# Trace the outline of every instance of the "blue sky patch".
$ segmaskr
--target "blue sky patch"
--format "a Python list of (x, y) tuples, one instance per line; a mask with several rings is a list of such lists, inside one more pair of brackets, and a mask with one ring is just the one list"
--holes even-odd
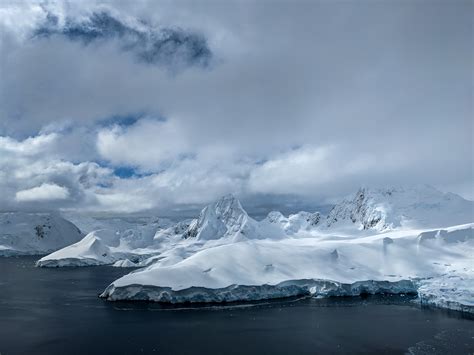
[(212, 55), (206, 39), (202, 34), (184, 30), (179, 28), (166, 28), (156, 29), (150, 27), (150, 31), (144, 31), (131, 27), (107, 12), (95, 12), (86, 20), (79, 21), (70, 18), (66, 19), (64, 26), (60, 27), (57, 15), (48, 13), (45, 21), (33, 31), (33, 38), (49, 38), (55, 36), (60, 36), (73, 41), (80, 41), (86, 45), (95, 42), (117, 39), (120, 41), (120, 48), (124, 51), (134, 53), (138, 60), (149, 64), (160, 64), (175, 68), (194, 65), (204, 67), (209, 65)]

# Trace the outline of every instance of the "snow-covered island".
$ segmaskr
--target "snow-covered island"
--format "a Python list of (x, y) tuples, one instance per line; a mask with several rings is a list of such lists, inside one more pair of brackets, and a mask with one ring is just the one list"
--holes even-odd
[(418, 293), (421, 303), (470, 312), (474, 311), (474, 203), (454, 194), (441, 192), (429, 186), (418, 186), (413, 188), (361, 189), (352, 196), (340, 202), (325, 216), (319, 213), (300, 212), (287, 217), (275, 211), (259, 222), (250, 217), (236, 198), (229, 195), (204, 208), (197, 219), (176, 223), (144, 224), (132, 229), (117, 231), (104, 229), (93, 231), (80, 241), (40, 259), (36, 265), (44, 267), (102, 265), (109, 264), (120, 267), (143, 267), (120, 278), (107, 287), (101, 296), (111, 301), (124, 300), (138, 300), (176, 303), (185, 302), (223, 302), (256, 300), (294, 296), (312, 296), (317, 297), (359, 295), (365, 293)]

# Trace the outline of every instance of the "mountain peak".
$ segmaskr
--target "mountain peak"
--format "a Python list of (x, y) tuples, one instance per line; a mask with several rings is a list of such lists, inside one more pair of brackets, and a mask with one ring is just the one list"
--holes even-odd
[(231, 194), (227, 194), (219, 199), (212, 205), (217, 215), (224, 217), (228, 216), (228, 215), (233, 213), (234, 211), (238, 211), (246, 214), (246, 212), (243, 208), (239, 200), (235, 196)]
[(191, 223), (184, 235), (185, 238), (195, 237), (199, 239), (216, 239), (231, 235), (237, 236), (241, 231), (244, 235), (243, 229), (251, 218), (248, 215), (237, 198), (231, 194), (229, 194), (222, 197), (215, 202), (205, 207), (200, 213), (199, 217)]

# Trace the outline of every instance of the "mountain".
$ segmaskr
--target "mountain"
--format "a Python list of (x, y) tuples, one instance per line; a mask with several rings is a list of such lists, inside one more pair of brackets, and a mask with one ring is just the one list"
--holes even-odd
[(466, 200), (455, 194), (441, 192), (427, 185), (410, 187), (395, 187), (380, 189), (361, 188), (351, 197), (345, 199), (331, 210), (326, 219), (325, 223), (326, 227), (354, 226), (360, 230), (373, 229), (380, 231), (404, 227), (440, 227), (472, 222), (474, 218), (474, 202)]
[(311, 213), (302, 211), (286, 217), (281, 213), (277, 211), (270, 212), (264, 220), (258, 222), (249, 216), (242, 206), (237, 198), (232, 195), (226, 195), (214, 203), (207, 206), (202, 210), (198, 218), (192, 221), (188, 228), (183, 234), (183, 238), (200, 240), (231, 239), (235, 241), (246, 239), (279, 238), (284, 235), (288, 235), (294, 234), (301, 230), (310, 230), (317, 226), (321, 218), (320, 212)]
[(185, 239), (190, 238), (194, 238), (198, 240), (207, 240), (231, 237), (237, 239), (244, 237), (254, 237), (257, 230), (257, 222), (251, 218), (243, 208), (238, 200), (232, 195), (226, 195), (214, 203), (207, 206), (202, 210), (198, 218), (191, 223), (183, 235)]
[(335, 231), (343, 229), (351, 231), (366, 230), (386, 231), (401, 228), (439, 228), (467, 223), (474, 221), (474, 202), (466, 200), (454, 193), (444, 193), (428, 185), (420, 185), (411, 187), (361, 188), (353, 195), (336, 204), (326, 217), (317, 212), (313, 213), (302, 211), (287, 217), (277, 211), (271, 211), (264, 220), (258, 222), (250, 218), (237, 199), (230, 194), (203, 209), (198, 219), (193, 221), (184, 234), (184, 238), (195, 238), (204, 240), (215, 239), (231, 236), (236, 237), (245, 237), (249, 239), (274, 238), (283, 235), (293, 235), (303, 232), (320, 231), (329, 229)]
[[(115, 221), (91, 221), (83, 218), (81, 222), (88, 226), (107, 223), (106, 228), (90, 232), (80, 241), (44, 257), (37, 262), (37, 266), (44, 267), (69, 266), (80, 266), (113, 264), (117, 266), (130, 266), (130, 260), (141, 266), (147, 265), (158, 260), (162, 263), (186, 258), (196, 248), (207, 247), (206, 242), (230, 243), (248, 238), (255, 238), (261, 235), (257, 221), (250, 218), (239, 202), (233, 195), (227, 195), (203, 209), (197, 219), (182, 221), (175, 224), (153, 222), (146, 224), (137, 224), (133, 227), (126, 223), (119, 223)], [(122, 229), (125, 225), (128, 229)]]
[[(311, 213), (302, 211), (287, 217), (276, 211), (271, 212), (264, 220), (258, 222), (249, 216), (240, 203), (238, 199), (231, 195), (227, 195), (204, 208), (196, 219), (183, 221), (173, 225), (155, 220), (150, 223), (139, 222), (121, 223), (108, 221), (109, 227), (93, 232), (76, 245), (69, 247), (45, 257), (38, 262), (39, 266), (108, 264), (117, 262), (126, 258), (145, 266), (156, 262), (163, 266), (185, 259), (199, 250), (243, 241), (267, 239), (276, 241), (288, 237), (298, 238), (315, 237), (321, 238), (329, 232), (334, 235), (340, 234), (354, 238), (366, 235), (359, 230), (387, 231), (400, 228), (442, 228), (474, 221), (472, 214), (473, 203), (453, 194), (444, 194), (431, 187), (424, 186), (413, 188), (374, 189), (362, 188), (352, 197), (344, 200), (333, 208), (328, 216), (322, 216), (319, 212)], [(114, 238), (103, 238), (109, 231), (114, 232)], [(129, 264), (120, 262), (117, 266)], [(86, 225), (93, 225), (88, 220)], [(94, 248), (101, 251), (95, 253)]]
[(80, 230), (72, 223), (63, 218), (59, 214), (53, 213), (37, 213), (15, 212), (5, 212), (0, 214), (0, 255), (23, 255), (46, 254), (76, 242), (80, 240), (83, 236)]
[[(271, 211), (265, 219), (260, 222), (260, 227), (268, 229), (269, 226), (271, 226), (279, 228), (285, 232), (285, 234), (290, 235), (294, 234), (300, 231), (309, 231), (316, 228), (319, 224), (321, 220), (322, 216), (319, 212), (312, 213), (303, 211), (301, 211), (295, 214), (290, 214), (287, 218), (281, 213), (277, 211)], [(277, 232), (274, 229), (273, 233)]]
[(164, 228), (159, 228), (156, 232), (155, 237), (154, 235), (154, 240), (160, 240), (173, 237), (180, 236), (178, 237), (183, 237), (184, 233), (188, 230), (190, 225), (196, 221), (195, 218), (191, 220), (187, 219), (174, 224), (172, 224)]
[(141, 226), (154, 225), (158, 229), (170, 226), (172, 225), (172, 221), (166, 218), (158, 218), (154, 216), (131, 216), (123, 215), (119, 216), (97, 215), (88, 215), (72, 212), (62, 212), (61, 216), (74, 224), (85, 234), (97, 230), (104, 229), (108, 229), (120, 232), (131, 229), (134, 229)]

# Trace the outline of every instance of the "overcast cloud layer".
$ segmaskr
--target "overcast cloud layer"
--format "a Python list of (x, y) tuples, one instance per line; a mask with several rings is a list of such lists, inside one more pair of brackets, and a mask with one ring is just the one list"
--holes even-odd
[(227, 193), (236, 193), (250, 210), (258, 211), (278, 207), (284, 211), (325, 205), (363, 185), (398, 185), (428, 183), (473, 200), (473, 3), (469, 1), (361, 1), (357, 2), (305, 1), (199, 1), (31, 2), (1, 1), (0, 7), (0, 209), (67, 209), (121, 213), (153, 211), (164, 214), (184, 213)]

